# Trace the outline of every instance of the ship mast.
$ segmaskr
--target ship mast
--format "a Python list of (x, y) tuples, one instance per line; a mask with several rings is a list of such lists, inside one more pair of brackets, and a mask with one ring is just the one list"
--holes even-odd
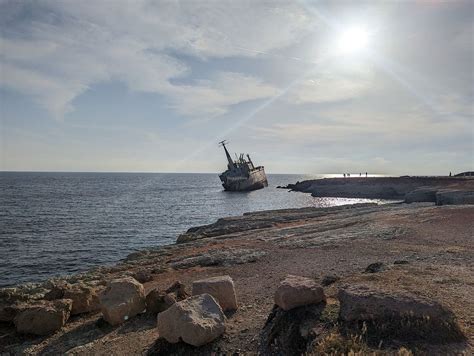
[(221, 145), (222, 145), (225, 151), (228, 162), (228, 168), (230, 169), (234, 168), (234, 163), (225, 145), (227, 142), (228, 141), (224, 140), (218, 143)]

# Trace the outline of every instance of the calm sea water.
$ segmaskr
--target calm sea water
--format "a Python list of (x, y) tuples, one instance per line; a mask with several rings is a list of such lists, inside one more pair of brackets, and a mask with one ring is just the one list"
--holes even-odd
[(275, 186), (296, 182), (310, 177), (294, 175), (269, 175), (269, 188), (247, 193), (223, 192), (218, 176), (214, 174), (63, 173), (26, 173), (0, 172), (0, 286), (36, 281), (51, 277), (83, 271), (97, 265), (112, 264), (127, 256), (131, 252), (149, 247), (173, 243), (179, 234), (193, 226), (211, 223), (220, 217), (238, 215), (248, 211), (313, 206), (331, 206), (366, 201), (362, 199), (313, 198), (308, 194), (288, 192)]

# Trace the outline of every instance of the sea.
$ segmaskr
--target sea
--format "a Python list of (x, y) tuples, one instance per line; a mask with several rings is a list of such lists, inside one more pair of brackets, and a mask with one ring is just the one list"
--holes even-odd
[(218, 174), (147, 173), (74, 173), (0, 172), (0, 287), (12, 286), (28, 282), (34, 282), (84, 271), (99, 265), (111, 265), (123, 259), (132, 252), (152, 247), (174, 243), (178, 235), (191, 227), (211, 223), (222, 217), (240, 215), (246, 212), (274, 209), (306, 207), (323, 207), (372, 201), (368, 199), (314, 198), (307, 194), (275, 188), (306, 179), (324, 177), (320, 175), (307, 176), (303, 175), (268, 174), (269, 188), (244, 193), (223, 191)]

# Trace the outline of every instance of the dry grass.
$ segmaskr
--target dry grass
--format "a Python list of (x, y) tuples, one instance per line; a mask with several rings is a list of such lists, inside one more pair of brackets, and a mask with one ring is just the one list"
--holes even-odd
[(361, 336), (356, 336), (354, 335), (348, 338), (341, 335), (337, 329), (335, 329), (329, 333), (316, 343), (310, 355), (365, 355), (371, 352), (368, 347), (363, 341)]
[(397, 350), (389, 350), (375, 349), (367, 345), (364, 335), (350, 335), (349, 337), (341, 335), (340, 331), (336, 328), (329, 333), (316, 343), (312, 351), (307, 354), (310, 355), (320, 355), (341, 356), (339, 355), (355, 356), (374, 355), (374, 356), (391, 354), (399, 356), (413, 356), (414, 352), (407, 348), (401, 347)]

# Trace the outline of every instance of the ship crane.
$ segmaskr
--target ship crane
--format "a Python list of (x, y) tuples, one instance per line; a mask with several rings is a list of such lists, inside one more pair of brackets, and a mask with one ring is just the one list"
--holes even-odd
[(234, 168), (235, 168), (234, 162), (233, 161), (225, 145), (229, 142), (226, 140), (222, 140), (224, 141), (220, 141), (219, 144), (220, 145), (224, 148), (225, 152), (228, 162), (228, 169), (230, 170)]

